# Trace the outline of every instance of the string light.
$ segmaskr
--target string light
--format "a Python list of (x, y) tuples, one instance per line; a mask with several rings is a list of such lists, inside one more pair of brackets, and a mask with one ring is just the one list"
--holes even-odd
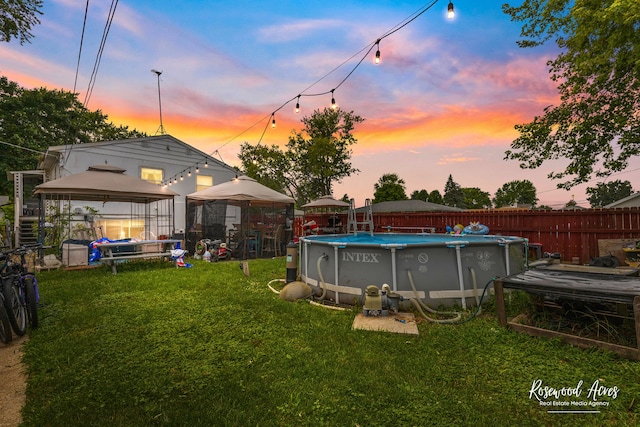
[(192, 173), (191, 175), (191, 169), (189, 169), (188, 173), (188, 177), (191, 177)]
[[(340, 87), (356, 70), (370, 53), (375, 46), (376, 48), (374, 63), (378, 65), (381, 61), (380, 46), (381, 40), (392, 35), (412, 22), (434, 6), (439, 0), (435, 0), (422, 8), (384, 34), (373, 43), (362, 49), (357, 53), (321, 78), (295, 97), (291, 98), (278, 108), (271, 114), (271, 124), (272, 128), (276, 128), (275, 117), (275, 113), (294, 100), (296, 100), (295, 113), (299, 113), (300, 109), (300, 98), (303, 96), (319, 96), (331, 93), (331, 109), (336, 110), (338, 106), (335, 100), (334, 91)], [(366, 49), (366, 53), (347, 75), (332, 90), (319, 93), (303, 93), (321, 81)], [(454, 6), (451, 0), (447, 8), (447, 18), (451, 19), (454, 18)], [(264, 117), (244, 131), (239, 135), (224, 143), (221, 147), (225, 146), (262, 121), (267, 117)], [(188, 176), (191, 176), (191, 167), (182, 171), (179, 179), (184, 180), (183, 174), (188, 170)], [(200, 171), (198, 162), (195, 165), (195, 172), (197, 175)], [(268, 121), (260, 139), (261, 141), (268, 126)], [(205, 157), (204, 167), (208, 169), (208, 161)], [(170, 178), (165, 186), (172, 186), (172, 181)], [(173, 183), (177, 183), (177, 175), (173, 177)], [(215, 152), (220, 152), (216, 149)]]
[(182, 173), (181, 172), (180, 180), (183, 181), (184, 179), (184, 177)]

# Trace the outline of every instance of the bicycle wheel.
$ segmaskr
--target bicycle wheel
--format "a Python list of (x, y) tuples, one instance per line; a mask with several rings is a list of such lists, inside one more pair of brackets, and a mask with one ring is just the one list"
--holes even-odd
[(19, 294), (17, 278), (15, 280), (12, 278), (6, 278), (2, 284), (2, 291), (4, 298), (4, 306), (6, 309), (11, 326), (16, 335), (22, 336), (26, 333), (27, 327), (27, 315), (25, 306), (22, 303)]
[(32, 329), (38, 328), (38, 304), (36, 290), (34, 280), (30, 277), (25, 277), (23, 283), (24, 283), (26, 307), (30, 325)]
[(9, 317), (4, 304), (4, 298), (0, 293), (0, 299), (3, 299), (0, 302), (0, 342), (5, 343), (5, 344), (11, 342), (13, 337)]

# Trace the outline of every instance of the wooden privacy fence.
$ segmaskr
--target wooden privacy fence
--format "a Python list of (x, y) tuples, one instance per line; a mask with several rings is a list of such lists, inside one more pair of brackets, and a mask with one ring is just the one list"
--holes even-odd
[[(492, 235), (504, 235), (525, 237), (532, 243), (542, 244), (542, 252), (560, 253), (563, 261), (576, 260), (580, 263), (587, 263), (593, 258), (600, 256), (599, 241), (615, 240), (626, 241), (640, 240), (640, 208), (625, 208), (621, 209), (599, 209), (543, 211), (517, 209), (509, 210), (473, 210), (457, 212), (417, 212), (395, 213), (373, 213), (375, 232), (418, 232), (434, 228), (439, 233), (446, 232), (446, 226), (454, 227), (457, 223), (465, 226), (476, 221), (488, 226)], [(306, 214), (305, 221), (313, 220), (322, 225), (327, 215), (313, 214)], [(346, 227), (347, 214), (338, 214)]]

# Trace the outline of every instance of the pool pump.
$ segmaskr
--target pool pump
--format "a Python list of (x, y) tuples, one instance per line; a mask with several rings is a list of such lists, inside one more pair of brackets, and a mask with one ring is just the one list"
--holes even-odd
[(363, 315), (368, 316), (389, 316), (389, 311), (393, 312), (397, 312), (399, 308), (399, 302), (404, 299), (401, 295), (393, 293), (388, 284), (383, 284), (381, 291), (374, 285), (367, 286), (364, 297)]

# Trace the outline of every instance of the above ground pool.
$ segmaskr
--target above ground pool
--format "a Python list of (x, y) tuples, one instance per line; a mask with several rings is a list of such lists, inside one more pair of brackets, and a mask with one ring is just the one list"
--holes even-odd
[(356, 234), (306, 236), (300, 239), (300, 270), (301, 280), (307, 283), (317, 292), (322, 292), (338, 303), (352, 304), (359, 301), (366, 287), (373, 284), (380, 288), (387, 283), (393, 292), (408, 298), (420, 298), (434, 305), (452, 305), (457, 302), (464, 308), (469, 304), (475, 304), (486, 284), (496, 277), (502, 277), (524, 271), (525, 267), (523, 252), (524, 238), (486, 235), (459, 235), (439, 234), (360, 233)]

